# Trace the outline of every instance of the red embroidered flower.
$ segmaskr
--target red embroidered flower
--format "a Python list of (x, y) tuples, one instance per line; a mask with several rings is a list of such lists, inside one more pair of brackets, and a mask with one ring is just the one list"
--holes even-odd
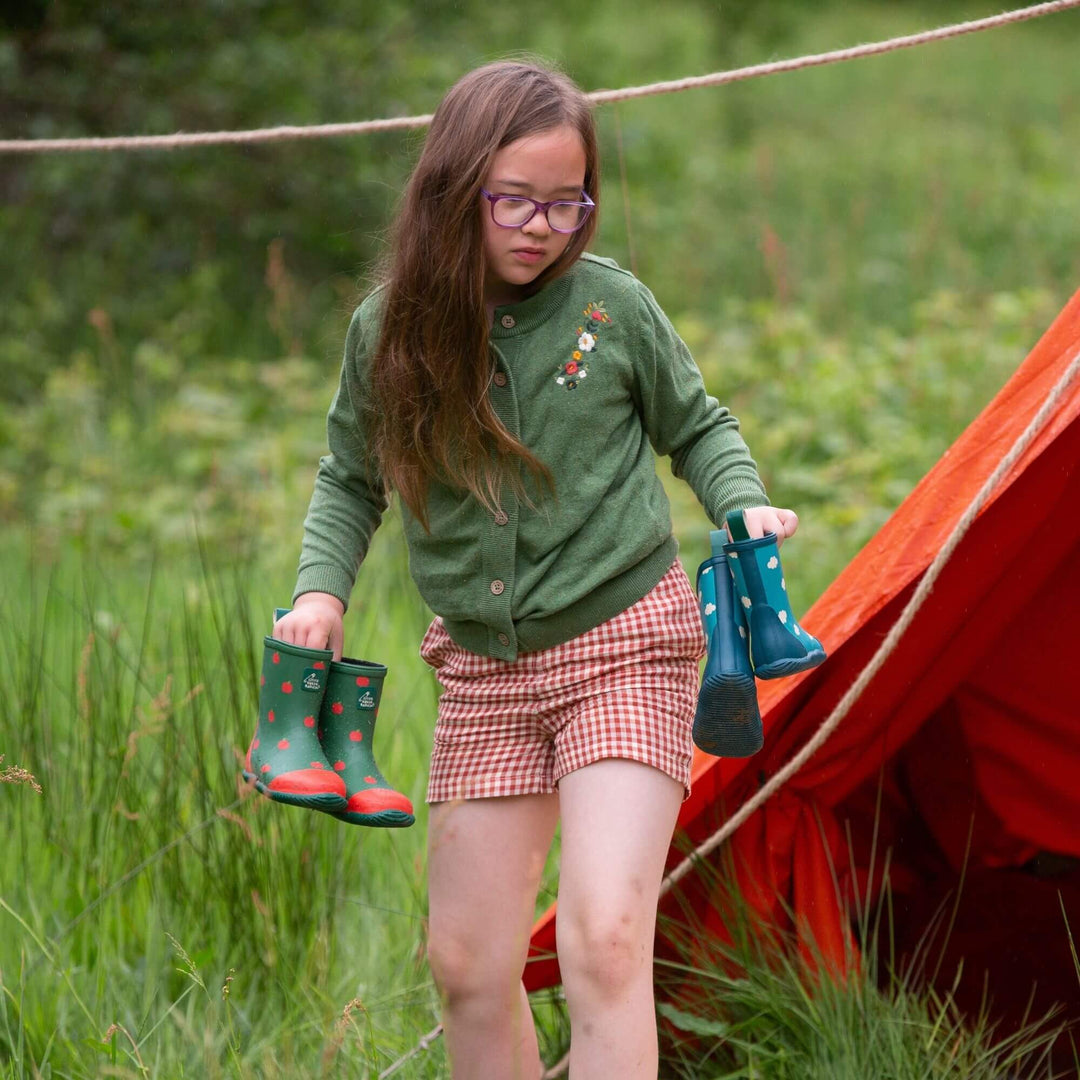
[(578, 369), (578, 365), (575, 361), (571, 361), (566, 364), (565, 369), (567, 374), (572, 375), (576, 373)]

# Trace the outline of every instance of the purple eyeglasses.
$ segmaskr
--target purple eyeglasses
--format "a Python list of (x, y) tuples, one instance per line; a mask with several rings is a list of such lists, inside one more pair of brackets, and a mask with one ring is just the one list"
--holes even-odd
[(543, 212), (549, 225), (554, 231), (562, 233), (574, 233), (585, 223), (595, 204), (583, 190), (582, 201), (554, 200), (545, 203), (523, 196), (494, 195), (482, 188), (481, 193), (490, 202), (492, 219), (496, 225), (506, 228), (519, 228), (530, 222), (537, 212)]

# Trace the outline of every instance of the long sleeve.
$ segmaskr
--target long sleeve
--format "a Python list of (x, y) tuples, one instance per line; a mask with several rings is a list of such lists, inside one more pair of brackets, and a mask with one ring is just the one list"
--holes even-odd
[(379, 475), (365, 458), (366, 447), (362, 419), (367, 353), (359, 308), (354, 312), (347, 334), (339, 384), (327, 416), (328, 453), (320, 459), (304, 527), (298, 574), (292, 600), (304, 592), (319, 591), (336, 596), (347, 608), (358, 570), (367, 552), (372, 537), (388, 505)]
[(727, 511), (768, 504), (768, 497), (749, 450), (740, 433), (738, 420), (706, 391), (700, 371), (688, 349), (648, 289), (639, 283), (641, 341), (634, 353), (640, 391), (639, 407), (651, 444), (660, 455), (670, 455), (673, 474), (689, 484), (713, 524), (722, 527)]

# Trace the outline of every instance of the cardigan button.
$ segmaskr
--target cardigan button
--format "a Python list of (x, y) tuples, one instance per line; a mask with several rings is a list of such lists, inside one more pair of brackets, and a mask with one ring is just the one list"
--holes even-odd
[(496, 579), (490, 583), (490, 589), (491, 593), (497, 596), (502, 594), (505, 589), (505, 585), (502, 580)]
[(500, 387), (506, 386), (508, 380), (506, 374), (501, 371), (496, 371), (493, 377), (494, 384)]
[(500, 321), (502, 326), (507, 329), (511, 329), (516, 325), (516, 321), (513, 316), (507, 314), (502, 316)]
[(504, 646), (510, 646), (510, 640), (509, 636), (504, 633), (499, 633), (497, 638), (500, 644)]
[(505, 511), (499, 509), (494, 516), (494, 521), (497, 526), (504, 526), (508, 523), (509, 518)]

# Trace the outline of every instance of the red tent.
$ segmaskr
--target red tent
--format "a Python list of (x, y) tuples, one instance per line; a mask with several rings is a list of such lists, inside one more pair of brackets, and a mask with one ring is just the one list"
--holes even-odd
[[(1062, 901), (1075, 937), (1080, 941), (1080, 692), (1080, 381), (1077, 376), (1032, 444), (1000, 483), (951, 558), (900, 644), (829, 741), (785, 787), (736, 831), (728, 846), (743, 894), (764, 914), (783, 926), (785, 906), (808, 926), (827, 958), (842, 963), (847, 927), (840, 899), (857, 886), (865, 893), (877, 799), (881, 799), (876, 856), (891, 848), (890, 884), (901, 946), (912, 943), (966, 871), (949, 951), (966, 957), (965, 984), (976, 1006), (985, 968), (1000, 1013), (1027, 999), (1033, 975), (1048, 996), (1080, 1009), (1080, 982), (1070, 960)], [(748, 760), (695, 757), (691, 796), (683, 805), (678, 825), (697, 846), (806, 743), (875, 653), (949, 533), (1080, 350), (1080, 295), (1078, 291), (1011, 379), (801, 620), (829, 651), (825, 665), (799, 676), (757, 684), (766, 736), (764, 749)], [(558, 983), (554, 905), (535, 924), (524, 984), (532, 990)], [(677, 886), (707, 926), (723, 934), (722, 919), (700, 878), (688, 876)], [(680, 909), (668, 893), (660, 910), (677, 918)], [(684, 858), (673, 845), (668, 872)], [(945, 964), (950, 983), (956, 966)]]

